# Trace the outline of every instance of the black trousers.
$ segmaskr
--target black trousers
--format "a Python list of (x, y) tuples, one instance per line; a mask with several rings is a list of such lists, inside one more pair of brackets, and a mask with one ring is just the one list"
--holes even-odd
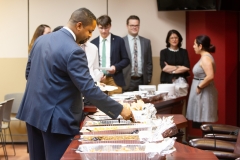
[(75, 136), (73, 135), (68, 135), (52, 133), (50, 132), (50, 128), (45, 132), (42, 131), (33, 126), (32, 126), (27, 123), (26, 122), (28, 137), (28, 143), (30, 158), (30, 160), (60, 160), (60, 159), (71, 142), (71, 139)]
[(138, 79), (133, 80), (135, 79), (131, 79), (129, 88), (127, 88), (129, 89), (125, 91), (139, 91), (139, 85), (143, 85), (143, 77), (142, 77)]

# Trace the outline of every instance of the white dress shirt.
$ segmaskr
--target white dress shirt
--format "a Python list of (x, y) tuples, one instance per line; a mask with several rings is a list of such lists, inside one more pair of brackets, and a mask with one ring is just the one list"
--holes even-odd
[(76, 41), (76, 36), (71, 29), (65, 26), (66, 27), (62, 27), (65, 29), (69, 31), (72, 35), (75, 41)]
[(95, 82), (99, 82), (101, 78), (103, 75), (103, 74), (99, 69), (99, 64), (98, 49), (95, 45), (88, 41), (85, 44), (85, 48), (84, 48), (85, 50), (88, 62), (88, 66), (89, 68), (90, 74)]

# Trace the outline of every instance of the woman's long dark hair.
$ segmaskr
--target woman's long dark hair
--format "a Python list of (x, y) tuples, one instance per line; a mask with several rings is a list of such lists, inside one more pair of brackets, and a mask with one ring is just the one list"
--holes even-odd
[(202, 50), (213, 53), (215, 52), (215, 46), (211, 44), (211, 39), (206, 35), (200, 35), (196, 37), (196, 42), (198, 45), (198, 47), (201, 43), (202, 47)]

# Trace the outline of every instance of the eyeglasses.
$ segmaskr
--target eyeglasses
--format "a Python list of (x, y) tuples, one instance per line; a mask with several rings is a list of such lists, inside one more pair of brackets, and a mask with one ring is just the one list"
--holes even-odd
[(178, 40), (180, 38), (176, 37), (170, 37), (170, 40), (174, 40), (174, 39)]
[(140, 26), (138, 25), (127, 25), (131, 27), (131, 28), (136, 27), (136, 28)]

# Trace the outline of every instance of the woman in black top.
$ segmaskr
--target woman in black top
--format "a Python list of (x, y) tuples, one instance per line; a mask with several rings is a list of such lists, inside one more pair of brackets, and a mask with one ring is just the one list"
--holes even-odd
[(187, 50), (182, 48), (181, 49), (182, 38), (181, 34), (176, 30), (170, 30), (167, 35), (166, 40), (166, 49), (161, 50), (160, 55), (160, 66), (162, 70), (160, 79), (160, 83), (171, 83), (176, 79), (180, 77), (182, 77), (186, 79), (189, 75), (188, 70), (189, 72), (190, 64)]

